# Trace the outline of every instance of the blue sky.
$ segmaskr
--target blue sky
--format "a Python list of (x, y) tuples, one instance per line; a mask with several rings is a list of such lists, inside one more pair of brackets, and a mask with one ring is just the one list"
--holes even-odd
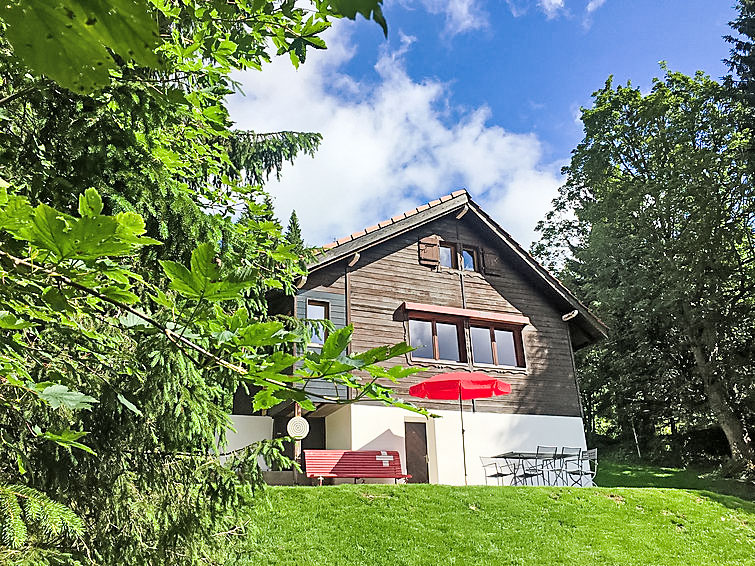
[(235, 96), (230, 100), (231, 116), (239, 126), (262, 132), (283, 129), (319, 131), (326, 137), (315, 159), (301, 158), (270, 186), (279, 217), (285, 221), (293, 207), (300, 216), (308, 243), (325, 243), (463, 186), (525, 246), (534, 238), (533, 225), (544, 215), (562, 180), (559, 171), (580, 139), (579, 106), (590, 105), (590, 95), (612, 74), (617, 82), (631, 81), (646, 91), (659, 73), (658, 61), (665, 60), (671, 69), (693, 74), (698, 68), (717, 78), (728, 72), (722, 62), (729, 50), (722, 38), (735, 14), (732, 0), (386, 0), (384, 11), (390, 28), (388, 41), (374, 22), (340, 21), (325, 37), (330, 49), (312, 54), (298, 72), (281, 59), (260, 73), (249, 71), (238, 76), (246, 96)]

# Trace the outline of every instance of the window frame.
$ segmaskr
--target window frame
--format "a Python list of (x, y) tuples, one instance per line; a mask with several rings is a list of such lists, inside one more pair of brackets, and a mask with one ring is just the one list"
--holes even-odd
[[(526, 369), (526, 360), (524, 355), (524, 351), (522, 333), (523, 328), (518, 325), (511, 325), (496, 323), (491, 323), (487, 321), (469, 320), (470, 334), (470, 352), (472, 352), (472, 363), (476, 366), (496, 367)], [(492, 351), (493, 364), (479, 363), (474, 360), (474, 352), (471, 329), (472, 328), (484, 328), (489, 330), (490, 340), (490, 344)], [(495, 334), (495, 330), (511, 332), (514, 340), (514, 349), (516, 360), (516, 365), (508, 365), (499, 363), (498, 356), (498, 351), (496, 343)]]
[[(460, 255), (460, 269), (467, 272), (476, 272), (481, 273), (480, 254), (478, 248), (474, 246), (462, 245)], [(464, 252), (469, 252), (472, 257), (473, 265), (473, 269), (467, 269), (464, 265)]]
[(439, 260), (439, 267), (447, 269), (458, 269), (459, 261), (458, 244), (451, 242), (442, 241), (439, 243), (439, 247), (449, 249), (451, 253), (451, 266), (445, 266)]
[[(466, 338), (463, 319), (457, 317), (438, 315), (433, 315), (429, 313), (412, 313), (407, 318), (408, 324), (412, 320), (431, 322), (431, 329), (433, 358), (415, 357), (414, 352), (410, 352), (411, 360), (430, 361), (439, 363), (458, 364), (467, 364)], [(448, 360), (439, 358), (439, 347), (437, 331), (437, 322), (454, 325), (457, 330), (457, 344), (459, 355), (459, 360)], [(411, 346), (412, 340), (411, 333), (409, 331), (409, 343)]]
[[(310, 320), (331, 320), (330, 315), (330, 301), (313, 298), (306, 298), (305, 309), (305, 319)], [(310, 304), (324, 307), (325, 311), (325, 315), (324, 319), (313, 319), (309, 317), (309, 308)], [(310, 342), (308, 344), (308, 348), (322, 348), (328, 337), (329, 333), (327, 328), (323, 328), (323, 334), (322, 343), (313, 342), (311, 340), (314, 336), (310, 337)]]

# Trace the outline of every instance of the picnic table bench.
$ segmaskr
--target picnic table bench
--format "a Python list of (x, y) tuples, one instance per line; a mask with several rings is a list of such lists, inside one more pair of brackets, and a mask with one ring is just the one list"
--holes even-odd
[(409, 479), (411, 475), (403, 473), (401, 466), (400, 457), (397, 451), (366, 450), (358, 451), (336, 450), (304, 450), (305, 469), (307, 478), (317, 478), (321, 486), (325, 478), (353, 478), (356, 484), (356, 479), (375, 478), (387, 478), (394, 479), (396, 483), (400, 479)]

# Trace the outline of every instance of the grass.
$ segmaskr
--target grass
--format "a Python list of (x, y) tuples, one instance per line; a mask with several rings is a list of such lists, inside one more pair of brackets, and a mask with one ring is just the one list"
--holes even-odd
[[(657, 488), (454, 487), (431, 485), (345, 485), (329, 487), (269, 488), (256, 506), (250, 510), (247, 534), (239, 540), (240, 564), (293, 565), (489, 565), (493, 566), (577, 564), (619, 565), (755, 565), (755, 503), (709, 491)], [(689, 476), (674, 474), (655, 477), (646, 470), (627, 475), (608, 467), (602, 479), (619, 478), (645, 483), (648, 476), (660, 481)]]
[(717, 477), (710, 470), (691, 468), (684, 469), (676, 468), (662, 468), (639, 464), (633, 464), (629, 465), (608, 460), (601, 460), (596, 479), (596, 484), (603, 487), (643, 487), (676, 488), (696, 490), (706, 490), (721, 494), (734, 496), (744, 499), (755, 500), (755, 484), (751, 482)]

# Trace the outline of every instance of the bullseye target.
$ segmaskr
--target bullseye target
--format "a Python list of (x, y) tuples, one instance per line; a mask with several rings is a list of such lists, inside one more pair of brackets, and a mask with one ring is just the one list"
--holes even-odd
[(308, 435), (310, 429), (309, 424), (302, 416), (297, 416), (290, 419), (287, 424), (287, 429), (288, 435), (297, 440), (300, 440), (304, 438)]

